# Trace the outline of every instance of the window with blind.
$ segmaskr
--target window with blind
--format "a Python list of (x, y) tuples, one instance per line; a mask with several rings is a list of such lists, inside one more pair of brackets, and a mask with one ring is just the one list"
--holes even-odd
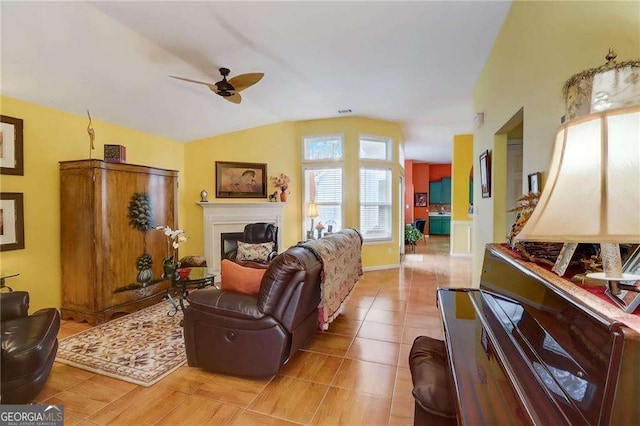
[(371, 136), (360, 135), (359, 139), (360, 143), (359, 150), (359, 156), (361, 160), (372, 160), (391, 161), (392, 157), (391, 146), (392, 148), (391, 139), (386, 138)]
[(390, 169), (386, 169), (369, 167), (360, 167), (360, 231), (365, 241), (371, 241), (392, 240), (392, 174)]
[[(303, 210), (306, 220), (303, 226), (303, 236), (307, 236), (308, 231), (312, 231), (315, 239), (319, 236), (316, 227), (321, 223), (323, 227), (322, 233), (340, 231), (343, 226), (342, 206), (343, 202), (343, 194), (342, 190), (343, 180), (343, 135), (323, 135), (303, 138), (304, 203)], [(309, 206), (311, 202), (315, 203), (318, 216), (313, 218), (309, 214)]]

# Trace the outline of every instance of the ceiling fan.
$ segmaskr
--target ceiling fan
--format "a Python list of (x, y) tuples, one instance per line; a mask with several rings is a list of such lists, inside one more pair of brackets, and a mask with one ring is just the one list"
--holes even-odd
[(244, 90), (260, 81), (264, 75), (263, 73), (250, 73), (238, 75), (227, 80), (230, 70), (226, 68), (218, 68), (223, 78), (222, 80), (216, 83), (209, 83), (176, 76), (170, 76), (170, 77), (188, 82), (200, 84), (207, 86), (212, 91), (226, 100), (237, 104), (241, 103), (242, 98), (239, 93)]

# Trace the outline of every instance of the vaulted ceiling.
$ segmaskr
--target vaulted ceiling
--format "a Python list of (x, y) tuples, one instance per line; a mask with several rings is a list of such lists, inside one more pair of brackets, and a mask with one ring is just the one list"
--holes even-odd
[[(473, 131), (472, 89), (510, 6), (509, 1), (343, 2), (5, 2), (1, 2), (1, 65), (0, 90), (4, 95), (79, 114), (91, 109), (92, 117), (181, 141), (187, 141), (276, 122), (336, 117), (340, 109), (351, 109), (353, 115), (400, 122), (406, 136), (406, 158), (432, 162), (450, 162), (452, 135)], [(231, 68), (231, 76), (252, 72), (266, 73), (262, 81), (242, 92), (242, 104), (231, 104), (202, 86), (168, 78), (173, 75), (214, 83), (220, 80), (219, 67)]]

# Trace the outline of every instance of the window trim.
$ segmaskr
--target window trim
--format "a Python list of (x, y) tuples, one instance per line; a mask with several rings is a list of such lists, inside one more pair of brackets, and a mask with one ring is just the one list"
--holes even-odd
[[(358, 158), (360, 163), (364, 162), (385, 163), (392, 163), (394, 160), (393, 145), (394, 139), (390, 137), (371, 135), (372, 134), (358, 133)], [(363, 139), (379, 142), (384, 142), (386, 146), (386, 157), (388, 158), (382, 159), (364, 158), (360, 156), (361, 144)]]
[[(336, 133), (332, 134), (308, 135), (302, 136), (302, 146), (301, 159), (303, 164), (309, 164), (326, 163), (330, 163), (334, 164), (338, 162), (344, 162), (345, 155), (344, 133)], [(338, 158), (306, 159), (306, 141), (309, 139), (332, 139), (334, 138), (339, 139), (341, 148), (342, 156)]]
[[(393, 241), (394, 236), (393, 223), (394, 206), (393, 201), (393, 183), (394, 177), (392, 165), (381, 165), (379, 160), (377, 165), (374, 161), (360, 161), (358, 168), (358, 224), (363, 240), (363, 245), (383, 244), (387, 244)], [(379, 203), (367, 205), (387, 206), (388, 205), (390, 210), (389, 237), (365, 237), (364, 232), (362, 228), (361, 217), (363, 202), (362, 204), (360, 189), (361, 185), (360, 176), (362, 169), (383, 170), (389, 172), (390, 180), (389, 184), (390, 196), (389, 204), (384, 204)]]

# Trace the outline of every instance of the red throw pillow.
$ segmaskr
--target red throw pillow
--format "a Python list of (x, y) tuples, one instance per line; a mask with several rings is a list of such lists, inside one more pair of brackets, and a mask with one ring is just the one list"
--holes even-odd
[(242, 266), (227, 259), (223, 259), (221, 263), (221, 288), (226, 291), (231, 291), (256, 296), (260, 293), (259, 292), (262, 278), (267, 269), (259, 269)]

